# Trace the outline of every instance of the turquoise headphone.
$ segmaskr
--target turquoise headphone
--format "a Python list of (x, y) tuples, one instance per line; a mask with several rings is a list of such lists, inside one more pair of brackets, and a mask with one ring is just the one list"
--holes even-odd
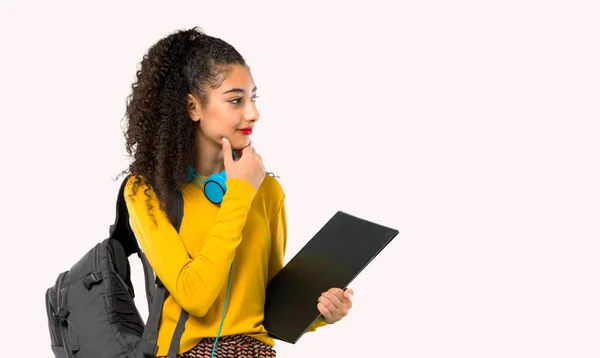
[[(227, 189), (226, 184), (226, 174), (225, 170), (218, 173), (213, 174), (203, 180), (201, 175), (194, 173), (194, 168), (190, 167), (189, 169), (188, 180), (192, 181), (202, 189), (204, 193), (208, 200), (215, 204), (220, 204), (222, 201)], [(236, 151), (232, 150), (232, 155), (234, 160), (236, 159), (235, 152)], [(199, 181), (202, 185), (201, 187), (197, 181)]]
[[(213, 174), (207, 178), (203, 180), (201, 176), (202, 175), (194, 174), (194, 168), (189, 168), (189, 174), (188, 179), (203, 189), (203, 191), (208, 200), (215, 204), (220, 204), (222, 201), (227, 189), (226, 186), (226, 176), (225, 171)], [(202, 186), (199, 185), (197, 181), (202, 182)]]

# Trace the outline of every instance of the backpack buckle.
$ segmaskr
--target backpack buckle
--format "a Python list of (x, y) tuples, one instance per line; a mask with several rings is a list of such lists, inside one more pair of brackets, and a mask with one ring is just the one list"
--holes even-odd
[(92, 286), (102, 281), (103, 277), (101, 272), (95, 272), (97, 273), (92, 273), (84, 278), (82, 282), (87, 289), (90, 290)]
[(63, 307), (60, 307), (57, 312), (53, 313), (53, 315), (57, 321), (58, 321), (63, 324), (67, 323), (67, 318), (69, 314), (69, 311)]

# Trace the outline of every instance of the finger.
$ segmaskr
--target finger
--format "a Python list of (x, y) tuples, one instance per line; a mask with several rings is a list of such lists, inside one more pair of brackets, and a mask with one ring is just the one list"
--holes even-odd
[(319, 302), (317, 306), (318, 309), (321, 314), (325, 318), (327, 322), (334, 322), (335, 320), (332, 314), (326, 306)]
[(321, 303), (331, 311), (332, 313), (333, 314), (337, 309), (333, 302), (325, 296), (323, 295), (319, 297), (318, 301)]
[(335, 306), (336, 313), (334, 313), (334, 317), (337, 313), (341, 318), (347, 315), (351, 305), (344, 297), (344, 292), (340, 290), (335, 290), (335, 294), (328, 292), (324, 293), (324, 296), (330, 300)]
[(343, 304), (346, 304), (351, 301), (350, 300), (347, 296), (344, 290), (343, 290), (339, 288), (333, 288), (327, 291), (330, 292), (334, 294)]
[[(328, 289), (328, 293), (334, 296), (335, 299), (330, 298), (335, 305), (339, 312), (342, 317), (346, 316), (348, 313), (350, 308), (352, 308), (352, 303), (350, 297), (347, 297), (347, 293), (343, 290), (338, 288), (333, 288), (329, 290)], [(337, 299), (339, 301), (339, 305), (338, 303)]]
[(249, 146), (247, 146), (242, 149), (242, 153), (241, 157), (243, 158), (246, 157), (246, 158), (250, 157), (253, 152), (253, 149)]
[(338, 321), (337, 320), (341, 319), (342, 313), (342, 309), (335, 306), (333, 302), (323, 295), (319, 298), (319, 302), (323, 304), (329, 311), (334, 319), (334, 320)]
[(350, 300), (353, 295), (354, 295), (354, 291), (350, 288), (347, 288), (344, 292), (344, 297), (349, 300)]
[(224, 161), (225, 167), (228, 167), (233, 161), (232, 156), (228, 154), (231, 153), (231, 145), (228, 139), (224, 137), (222, 139), (222, 147), (224, 155)]
[(331, 292), (324, 292), (323, 295), (325, 297), (330, 301), (332, 302), (332, 303), (338, 310), (342, 308), (343, 307), (343, 303), (339, 296)]
[(253, 156), (257, 161), (259, 165), (261, 165), (263, 164), (262, 160), (262, 156), (253, 148), (255, 147), (251, 147)]
[(352, 302), (352, 296), (354, 295), (354, 291), (351, 289), (346, 289), (344, 292), (344, 297), (346, 302), (346, 306), (347, 304), (348, 308), (352, 308), (353, 303)]
[(258, 160), (259, 165), (263, 168), (261, 169), (264, 169), (263, 161), (262, 160), (262, 156), (260, 154), (256, 153), (255, 154)]

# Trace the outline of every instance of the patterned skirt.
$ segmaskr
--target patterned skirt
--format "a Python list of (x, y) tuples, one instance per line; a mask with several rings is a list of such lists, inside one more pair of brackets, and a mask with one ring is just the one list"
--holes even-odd
[[(243, 335), (234, 335), (230, 336), (219, 337), (215, 351), (214, 358), (276, 358), (276, 351), (270, 346), (254, 338)], [(178, 358), (210, 358), (215, 338), (204, 338), (192, 349), (182, 354), (177, 355)]]

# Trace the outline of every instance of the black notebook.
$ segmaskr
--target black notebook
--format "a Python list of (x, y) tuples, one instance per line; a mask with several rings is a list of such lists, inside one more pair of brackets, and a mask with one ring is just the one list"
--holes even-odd
[(343, 212), (339, 210), (283, 268), (268, 284), (266, 294), (264, 326), (272, 337), (293, 344), (307, 331), (320, 315), (317, 307), (318, 299), (322, 293), (333, 287), (345, 289), (372, 260), (389, 244), (399, 231)]

